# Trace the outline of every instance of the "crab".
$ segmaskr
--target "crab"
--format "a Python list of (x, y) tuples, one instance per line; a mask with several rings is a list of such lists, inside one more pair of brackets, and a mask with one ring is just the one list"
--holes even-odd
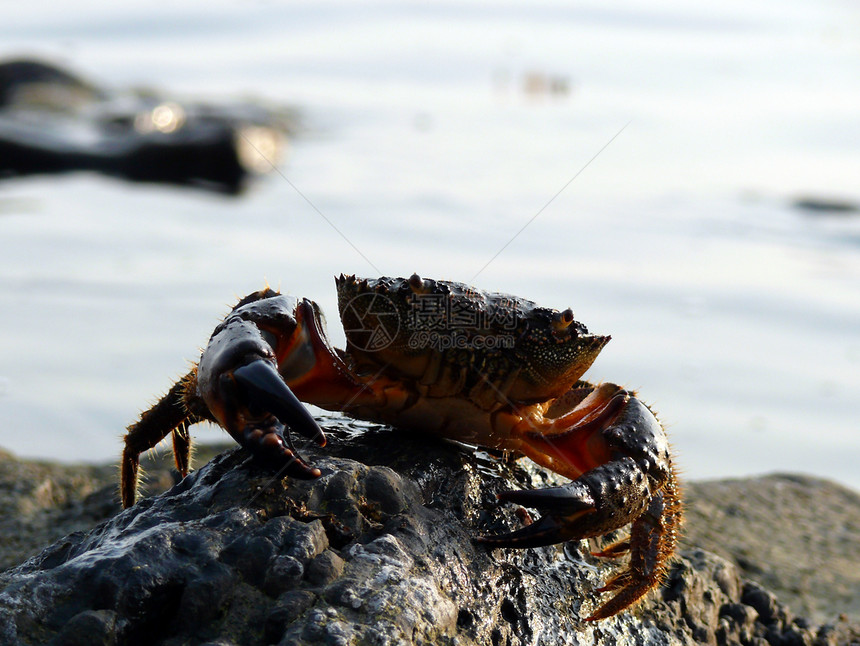
[(136, 502), (139, 455), (171, 434), (177, 470), (184, 476), (188, 472), (190, 449), (189, 425), (206, 419), (220, 425), (259, 461), (287, 476), (310, 479), (322, 472), (304, 460), (293, 445), (293, 431), (324, 447), (326, 436), (301, 401), (361, 419), (432, 434), (462, 442), (521, 454), (572, 482), (534, 491), (516, 490), (499, 493), (500, 500), (539, 510), (540, 518), (512, 532), (476, 538), (492, 548), (530, 548), (600, 536), (631, 524), (629, 536), (594, 554), (613, 559), (629, 553), (629, 561), (596, 592), (612, 594), (586, 619), (601, 620), (625, 610), (662, 582), (679, 537), (682, 515), (680, 490), (666, 433), (650, 409), (631, 391), (612, 383), (593, 385), (580, 379), (611, 337), (590, 334), (569, 309), (560, 312), (511, 295), (486, 292), (458, 283), (419, 277), (364, 279), (342, 275), (336, 279), (339, 309), (347, 341), (346, 350), (334, 349), (327, 339), (323, 317), (317, 303), (284, 295), (267, 287), (240, 300), (214, 331), (198, 363), (126, 432), (121, 467), (121, 499), (126, 509)]

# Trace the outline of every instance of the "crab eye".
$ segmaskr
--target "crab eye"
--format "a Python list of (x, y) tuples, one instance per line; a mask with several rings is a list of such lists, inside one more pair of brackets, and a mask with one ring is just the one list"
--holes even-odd
[(554, 314), (553, 321), (553, 327), (557, 330), (561, 331), (569, 327), (574, 320), (574, 313), (570, 307), (565, 310)]
[(427, 293), (426, 292), (424, 281), (416, 272), (409, 278), (408, 283), (413, 292), (417, 294)]

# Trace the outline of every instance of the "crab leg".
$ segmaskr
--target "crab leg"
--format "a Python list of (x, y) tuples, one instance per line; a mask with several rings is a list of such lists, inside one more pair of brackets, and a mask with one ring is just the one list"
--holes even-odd
[(481, 542), (497, 547), (525, 548), (542, 546), (601, 535), (633, 523), (629, 541), (612, 546), (599, 556), (617, 557), (629, 548), (631, 555), (629, 567), (611, 579), (599, 592), (615, 591), (612, 598), (601, 605), (588, 619), (595, 620), (611, 616), (631, 605), (664, 578), (667, 558), (674, 551), (682, 515), (677, 486), (664, 431), (650, 410), (630, 393), (609, 383), (596, 389), (572, 411), (554, 420), (525, 421), (518, 431), (526, 454), (536, 461), (574, 479), (566, 485), (535, 491), (510, 491), (499, 494), (500, 499), (540, 510), (542, 516), (537, 522), (507, 534), (479, 537)]
[(139, 480), (139, 458), (140, 454), (154, 447), (169, 434), (172, 434), (176, 468), (183, 477), (187, 474), (190, 461), (191, 442), (187, 430), (189, 425), (209, 417), (190, 411), (186, 405), (186, 395), (188, 390), (195, 382), (195, 374), (193, 370), (178, 382), (150, 409), (141, 415), (140, 420), (128, 427), (128, 431), (124, 437), (124, 447), (121, 464), (120, 494), (123, 508), (133, 505), (136, 498)]

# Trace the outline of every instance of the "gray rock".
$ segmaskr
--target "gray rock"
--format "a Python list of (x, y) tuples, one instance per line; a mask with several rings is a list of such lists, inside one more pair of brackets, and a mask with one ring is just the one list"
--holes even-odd
[(733, 562), (745, 576), (777, 594), (780, 600), (798, 613), (816, 622), (833, 621), (842, 613), (860, 620), (860, 494), (823, 479), (796, 475), (777, 474), (762, 477), (691, 483), (686, 487), (687, 515), (684, 544), (707, 549)]
[[(22, 460), (0, 449), (0, 561), (0, 571), (16, 565), (43, 550), (45, 546), (73, 532), (90, 530), (98, 523), (113, 516), (121, 510), (118, 493), (117, 465), (69, 465), (38, 461)], [(165, 491), (178, 481), (178, 475), (173, 467), (172, 452), (156, 453), (150, 452), (141, 457), (141, 466), (144, 473), (142, 491), (152, 493)], [(226, 449), (227, 445), (216, 447), (204, 445), (195, 449), (195, 457), (200, 465)]]
[(494, 500), (500, 488), (551, 486), (555, 477), (524, 462), (511, 463), (434, 440), (410, 437), (387, 430), (344, 422), (327, 431), (334, 437), (324, 452), (305, 450), (324, 475), (315, 481), (284, 480), (252, 463), (239, 448), (222, 454), (165, 493), (144, 500), (90, 530), (69, 535), (21, 565), (0, 574), (0, 642), (4, 644), (282, 644), (448, 644), (452, 646), (542, 644), (849, 644), (860, 635), (847, 621), (819, 628), (797, 618), (762, 587), (742, 580), (734, 564), (701, 550), (688, 550), (672, 569), (665, 588), (653, 593), (635, 610), (601, 622), (583, 622), (596, 603), (595, 591), (612, 569), (590, 556), (587, 542), (529, 550), (489, 550), (471, 540), (477, 534), (517, 526), (516, 509)]
[(48, 544), (71, 532), (89, 530), (98, 522), (116, 513), (120, 507), (108, 497), (100, 495), (100, 490), (110, 482), (115, 490), (116, 468), (108, 466), (69, 466), (20, 460), (0, 449), (0, 569), (5, 569), (21, 562), (24, 558), (38, 553)]

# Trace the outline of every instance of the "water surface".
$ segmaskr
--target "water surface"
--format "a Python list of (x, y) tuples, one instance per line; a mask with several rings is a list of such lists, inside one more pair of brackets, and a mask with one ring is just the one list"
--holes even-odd
[[(34, 7), (17, 6), (0, 28), (3, 55), (46, 54), (114, 87), (146, 84), (187, 96), (235, 98), (253, 96), (301, 108), (307, 128), (280, 169), (237, 200), (182, 189), (129, 185), (87, 174), (0, 183), (0, 446), (26, 457), (102, 461), (119, 455), (122, 430), (196, 359), (212, 328), (236, 298), (268, 284), (318, 301), (328, 313), (333, 339), (338, 342), (333, 276), (342, 272), (443, 277), (524, 296), (556, 308), (571, 306), (591, 330), (614, 337), (588, 375), (637, 388), (667, 424), (687, 478), (700, 478), (791, 470), (829, 476), (860, 489), (857, 407), (860, 390), (860, 216), (813, 216), (790, 207), (796, 196), (818, 195), (860, 200), (860, 78), (859, 13), (848, 3), (792, 2), (695, 7), (675, 2), (605, 4), (420, 3), (184, 3), (180, 9), (146, 3), (76, 3), (76, 11), (46, 16)], [(219, 431), (200, 427), (198, 439), (223, 438)], [(555, 78), (568, 91), (540, 91)]]

